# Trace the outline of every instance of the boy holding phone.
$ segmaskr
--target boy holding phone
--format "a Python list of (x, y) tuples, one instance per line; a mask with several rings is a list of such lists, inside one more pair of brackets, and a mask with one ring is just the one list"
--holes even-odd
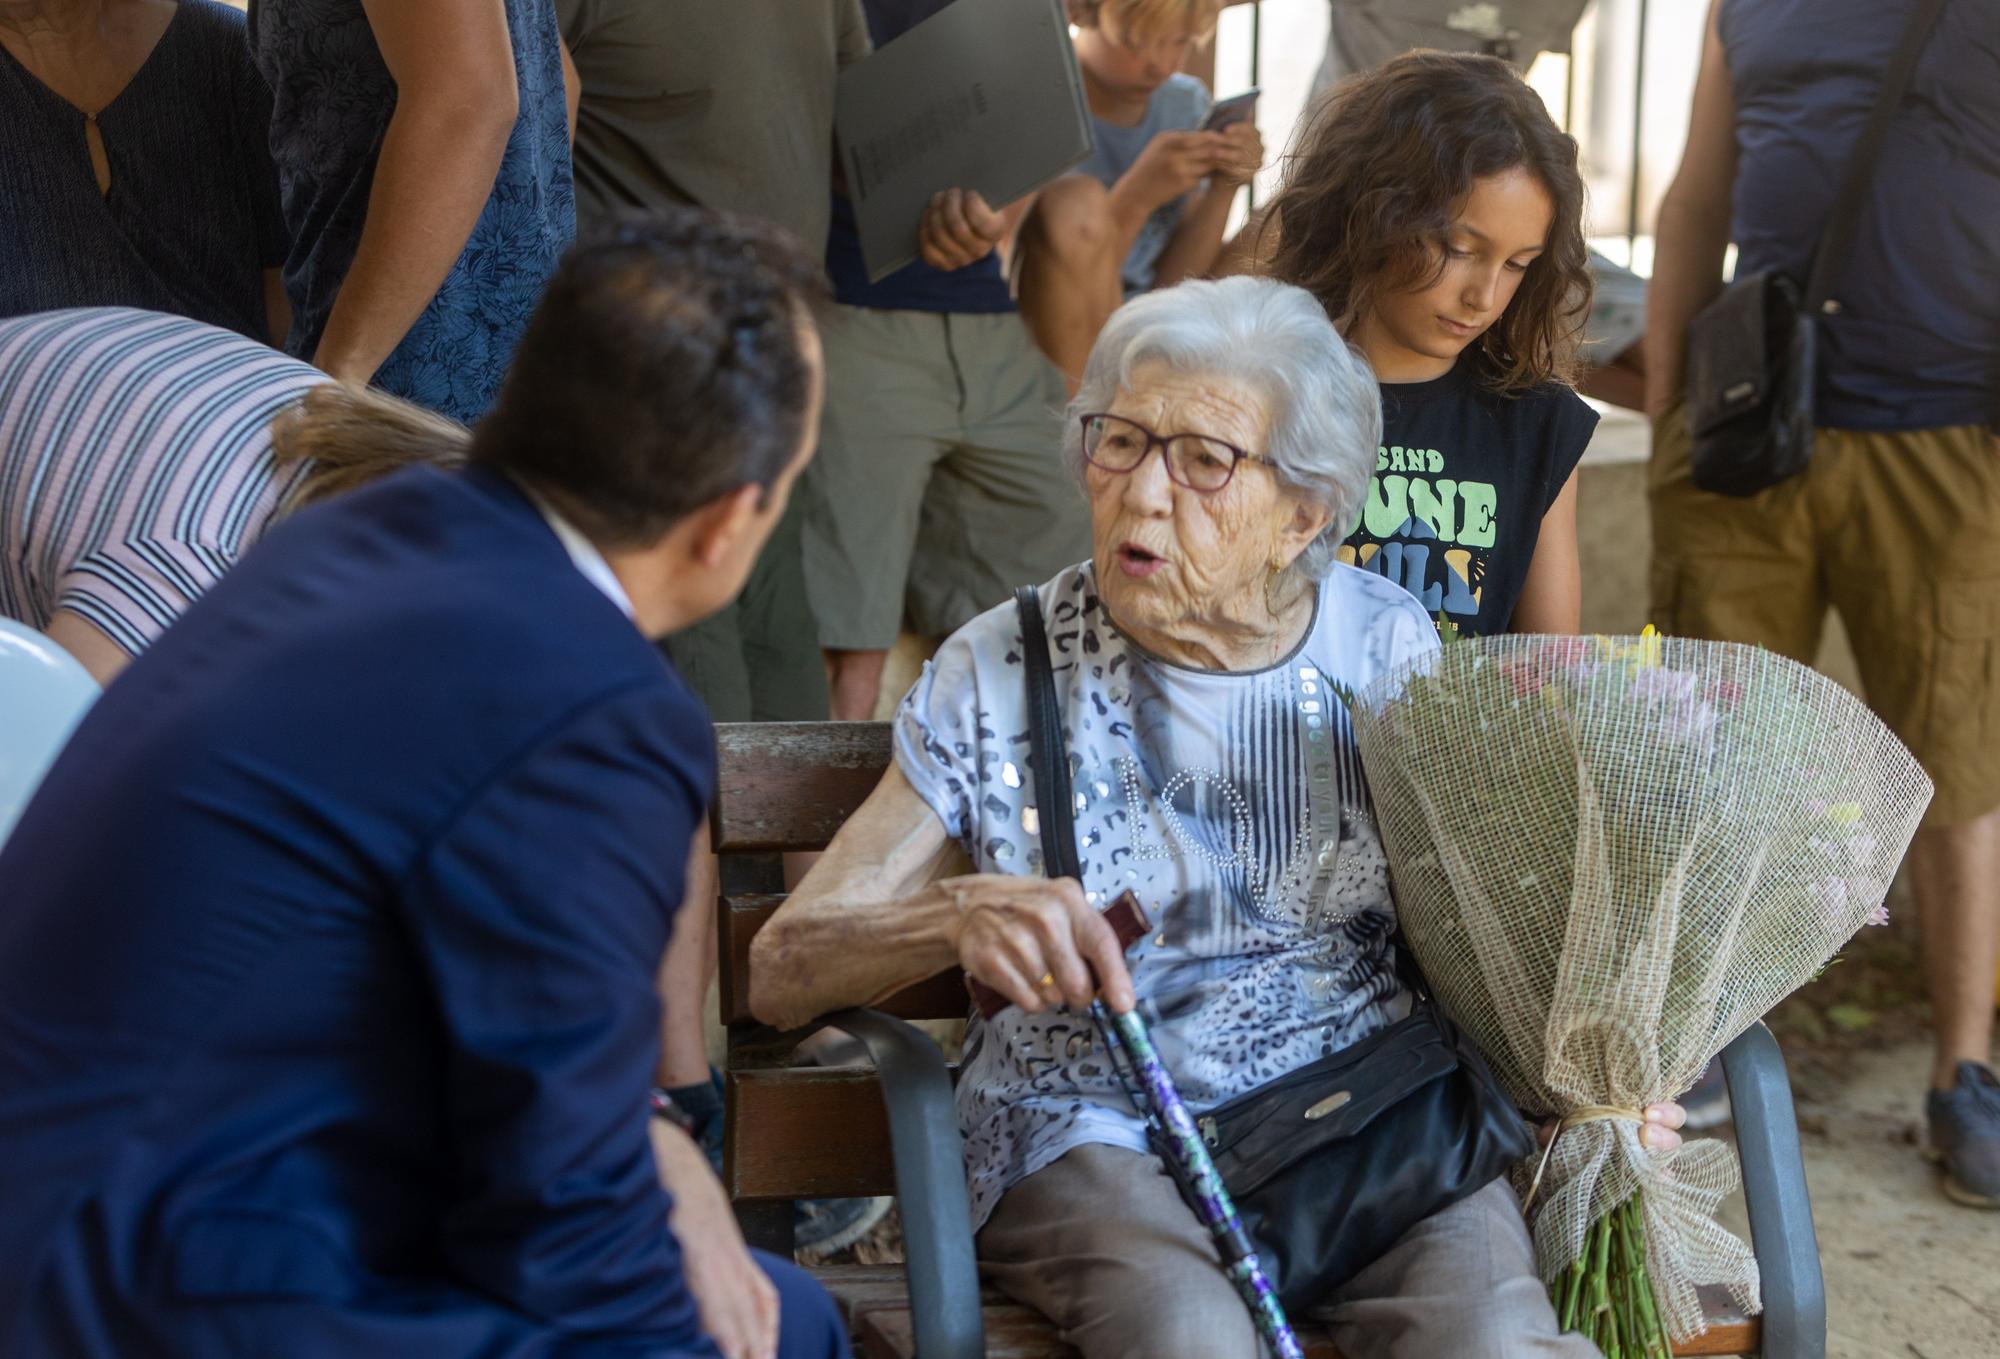
[(1192, 50), (1212, 37), (1222, 0), (1067, 0), (1078, 61), (1093, 119), (1094, 150), (1076, 171), (1045, 188), (1022, 228), (1016, 263), (1019, 306), (1043, 351), (1062, 369), (1072, 389), (1104, 319), (1128, 296), (1209, 273), (1221, 253), (1224, 231), (1235, 196), (1263, 164), (1263, 147), (1253, 120), (1255, 92), (1228, 100), (1211, 124), (1211, 94), (1199, 79), (1179, 71)]

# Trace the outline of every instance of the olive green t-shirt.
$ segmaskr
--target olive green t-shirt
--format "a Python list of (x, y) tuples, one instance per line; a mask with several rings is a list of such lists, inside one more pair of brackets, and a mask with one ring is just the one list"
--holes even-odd
[(621, 208), (687, 203), (768, 219), (794, 232), (816, 258), (824, 253), (829, 216), (835, 76), (839, 68), (869, 53), (869, 37), (859, 0), (557, 0), (560, 25), (581, 83), (574, 161), (578, 219), (582, 228)]

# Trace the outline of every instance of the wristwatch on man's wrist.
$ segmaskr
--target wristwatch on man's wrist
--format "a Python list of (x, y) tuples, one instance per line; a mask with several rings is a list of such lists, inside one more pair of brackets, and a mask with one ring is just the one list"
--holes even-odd
[(649, 1095), (649, 1105), (652, 1116), (671, 1124), (692, 1139), (697, 1137), (697, 1124), (695, 1118), (686, 1110), (676, 1103), (669, 1092), (664, 1088), (655, 1086), (651, 1089)]

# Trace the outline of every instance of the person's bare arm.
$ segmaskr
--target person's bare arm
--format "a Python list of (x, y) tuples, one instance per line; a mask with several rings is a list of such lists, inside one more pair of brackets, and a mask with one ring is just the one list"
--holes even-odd
[(67, 608), (58, 608), (45, 632), (48, 637), (77, 660), (101, 686), (107, 686), (131, 661), (132, 657), (106, 633), (79, 614)]
[(1263, 161), (1263, 145), (1255, 127), (1247, 121), (1231, 125), (1221, 135), (1226, 139), (1206, 188), (1182, 216), (1170, 240), (1156, 263), (1155, 287), (1168, 287), (1185, 279), (1212, 276), (1220, 262), (1228, 217), (1240, 189), (1253, 178)]
[(519, 96), (503, 0), (428, 0), (422, 4), (362, 0), (372, 30), (398, 91), (374, 174), (361, 239), (312, 362), (335, 377), (366, 384), (415, 323), (457, 260), (491, 193), (518, 110)]
[(1229, 143), (1222, 132), (1196, 131), (1164, 131), (1153, 136), (1130, 167), (1107, 190), (1113, 239), (1110, 258), (1122, 262), (1154, 211), (1192, 191), (1215, 170)]
[(956, 964), (1031, 1013), (1062, 1003), (1081, 1008), (1098, 992), (1092, 973), (1102, 980), (1104, 1000), (1121, 1013), (1133, 1004), (1131, 984), (1114, 931), (1087, 902), (1075, 881), (980, 873), (946, 877), (958, 855), (937, 816), (893, 765), (782, 907), (757, 935), (751, 950), (751, 1009), (758, 1019), (779, 1029), (795, 1028), (836, 1009), (875, 1002)]
[(1659, 207), (1654, 273), (1649, 286), (1644, 358), (1647, 412), (1656, 418), (1680, 397), (1684, 384), (1686, 339), (1690, 320), (1720, 291), (1722, 266), (1729, 238), (1732, 185), (1736, 173), (1735, 106), (1717, 20), (1718, 1), (1709, 11), (1701, 63), (1694, 90), (1687, 142), (1678, 171)]
[(1578, 472), (1574, 471), (1543, 519), (1529, 569), (1510, 624), (1510, 632), (1522, 633), (1573, 634), (1579, 632), (1581, 605), (1580, 564), (1576, 520)]
[(775, 1359), (781, 1310), (776, 1289), (747, 1250), (728, 1198), (702, 1151), (683, 1131), (655, 1118), (648, 1123), (658, 1177), (673, 1199), (668, 1225), (680, 1245), (687, 1286), (698, 1307), (703, 1328), (726, 1359)]

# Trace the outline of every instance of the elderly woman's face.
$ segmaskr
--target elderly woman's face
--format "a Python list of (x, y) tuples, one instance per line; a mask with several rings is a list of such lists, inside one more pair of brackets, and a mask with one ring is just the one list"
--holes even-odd
[[(1092, 514), (1095, 563), (1100, 591), (1113, 616), (1128, 627), (1177, 633), (1243, 620), (1246, 613), (1260, 614), (1274, 561), (1288, 566), (1327, 522), (1326, 512), (1283, 487), (1260, 458), (1244, 458), (1221, 489), (1204, 492), (1174, 482), (1157, 447), (1132, 471), (1120, 473), (1086, 464), (1085, 481)], [(1180, 373), (1160, 364), (1142, 364), (1103, 412), (1132, 420), (1163, 437), (1187, 433), (1206, 435), (1258, 456), (1266, 450), (1272, 419), (1264, 393), (1211, 375)]]

